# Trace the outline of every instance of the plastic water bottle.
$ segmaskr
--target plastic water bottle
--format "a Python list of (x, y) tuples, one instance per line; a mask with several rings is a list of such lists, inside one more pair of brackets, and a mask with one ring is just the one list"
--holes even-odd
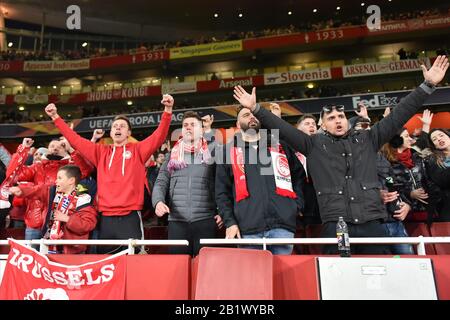
[(346, 223), (343, 218), (344, 217), (339, 217), (339, 219), (336, 226), (336, 234), (338, 242), (338, 251), (341, 257), (351, 257), (350, 246), (348, 228), (347, 224)]

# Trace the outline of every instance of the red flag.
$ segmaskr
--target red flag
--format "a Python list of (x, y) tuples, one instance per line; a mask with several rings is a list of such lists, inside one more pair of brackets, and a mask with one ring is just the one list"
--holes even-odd
[(9, 238), (11, 248), (6, 265), (0, 289), (0, 300), (123, 300), (125, 296), (126, 268), (125, 251), (96, 262), (92, 262), (77, 266), (65, 265), (49, 261), (49, 259), (32, 248), (24, 246)]

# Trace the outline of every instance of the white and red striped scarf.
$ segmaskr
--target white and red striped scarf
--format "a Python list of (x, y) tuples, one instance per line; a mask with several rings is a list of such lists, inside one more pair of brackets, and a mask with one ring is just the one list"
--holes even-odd
[[(281, 145), (279, 143), (276, 148), (270, 147), (268, 148), (271, 155), (272, 165), (276, 186), (276, 193), (281, 196), (296, 199), (297, 197), (296, 193), (293, 191), (291, 175), (287, 157)], [(234, 179), (236, 198), (236, 202), (238, 202), (249, 197), (250, 195), (247, 188), (244, 161), (244, 156), (242, 148), (238, 147), (233, 147), (230, 152), (231, 152), (232, 167)]]
[(173, 171), (182, 169), (187, 167), (187, 163), (185, 162), (184, 157), (185, 153), (192, 153), (196, 154), (200, 153), (202, 157), (202, 163), (208, 163), (211, 157), (208, 147), (207, 141), (203, 138), (199, 139), (199, 141), (194, 145), (188, 145), (184, 142), (182, 136), (173, 147), (170, 155), (170, 159), (168, 163), (168, 170), (171, 174)]

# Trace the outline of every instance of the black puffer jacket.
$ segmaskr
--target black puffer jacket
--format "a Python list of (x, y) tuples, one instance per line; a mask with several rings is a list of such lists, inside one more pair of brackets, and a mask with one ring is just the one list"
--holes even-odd
[[(389, 177), (393, 178), (394, 182), (394, 188), (398, 193), (402, 201), (407, 203), (411, 205), (409, 194), (404, 188), (402, 184), (395, 180), (395, 176), (394, 171), (390, 162), (380, 153), (378, 153), (377, 158), (377, 169), (379, 181), (382, 190), (388, 190), (386, 183), (386, 179)], [(393, 217), (394, 212), (389, 212), (387, 204), (385, 207), (387, 211), (388, 215), (387, 222), (394, 222), (399, 221)]]
[(265, 128), (273, 129), (280, 128), (280, 137), (286, 141), (296, 150), (304, 154), (308, 159), (308, 171), (312, 177), (316, 191), (321, 214), (322, 222), (336, 222), (341, 215), (348, 222), (359, 224), (378, 219), (386, 219), (387, 215), (381, 200), (376, 165), (377, 153), (381, 146), (389, 141), (421, 107), (433, 90), (425, 84), (421, 86), (402, 99), (400, 103), (394, 108), (390, 115), (374, 125), (371, 130), (350, 130), (344, 137), (334, 137), (328, 134), (318, 134), (309, 136), (257, 105), (254, 114)]
[(412, 149), (411, 150), (414, 167), (408, 168), (400, 162), (395, 162), (391, 163), (392, 168), (392, 172), (395, 183), (400, 186), (401, 191), (402, 189), (402, 194), (406, 195), (412, 207), (410, 211), (416, 212), (423, 211), (427, 210), (426, 206), (421, 202), (417, 200), (410, 197), (411, 191), (422, 188), (429, 193), (430, 191), (428, 186), (429, 184), (426, 177), (427, 177), (425, 170), (424, 160), (419, 153)]

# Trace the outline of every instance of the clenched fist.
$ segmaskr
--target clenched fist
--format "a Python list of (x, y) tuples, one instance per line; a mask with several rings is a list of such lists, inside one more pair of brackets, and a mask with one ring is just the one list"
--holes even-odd
[(162, 99), (161, 102), (165, 107), (165, 112), (172, 112), (172, 110), (174, 103), (174, 99), (171, 95), (165, 94), (164, 94)]
[(97, 143), (97, 140), (101, 139), (105, 133), (106, 132), (102, 129), (95, 129), (92, 136), (91, 141), (95, 143), (96, 141)]
[(57, 119), (59, 116), (57, 112), (57, 109), (55, 104), (51, 103), (52, 104), (47, 105), (45, 109), (46, 114), (53, 120)]
[(158, 202), (155, 208), (155, 212), (158, 217), (161, 217), (165, 215), (163, 214), (170, 213), (170, 209), (164, 203), (160, 201), (161, 202)]
[(31, 147), (33, 145), (34, 141), (33, 139), (29, 138), (24, 138), (22, 144), (25, 147)]

